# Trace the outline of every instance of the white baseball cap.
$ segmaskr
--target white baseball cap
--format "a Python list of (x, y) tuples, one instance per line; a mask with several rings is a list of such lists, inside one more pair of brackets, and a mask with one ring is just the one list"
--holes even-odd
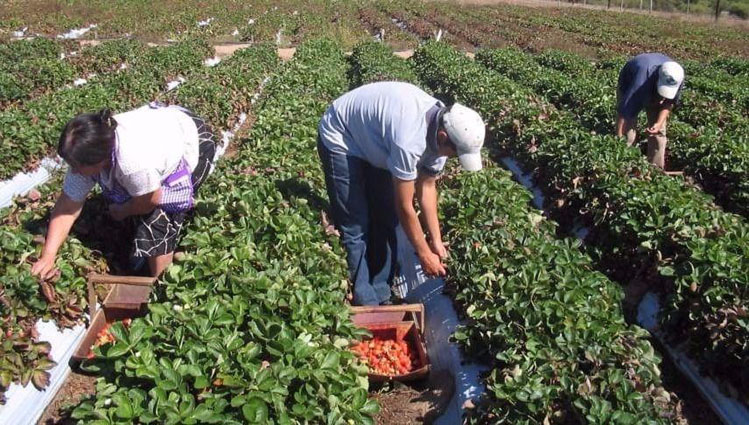
[(476, 111), (458, 103), (454, 103), (450, 108), (443, 116), (443, 125), (451, 142), (455, 145), (459, 161), (463, 169), (467, 171), (477, 171), (482, 169), (481, 155), (480, 150), (483, 145), (485, 136), (485, 125), (481, 117)]
[(673, 99), (675, 98), (684, 79), (684, 70), (678, 63), (671, 61), (667, 61), (660, 66), (657, 87), (658, 94), (664, 98), (669, 99)]

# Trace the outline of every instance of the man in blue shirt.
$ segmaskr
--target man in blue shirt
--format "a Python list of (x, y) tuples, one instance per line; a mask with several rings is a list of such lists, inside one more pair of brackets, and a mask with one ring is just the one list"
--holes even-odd
[[(336, 99), (323, 116), (318, 127), (318, 151), (323, 165), (333, 221), (342, 234), (342, 241), (346, 250), (349, 276), (354, 285), (354, 305), (375, 305), (388, 302), (397, 259), (395, 228), (399, 221), (415, 249), (425, 275), (446, 275), (443, 260), (448, 254), (442, 241), (438, 219), (436, 181), (448, 157), (457, 156), (463, 168), (469, 171), (476, 171), (482, 168), (480, 151), (485, 137), (485, 124), (476, 112), (460, 104), (455, 104), (449, 107), (411, 84), (396, 82), (379, 82), (362, 86)], [(421, 216), (416, 214), (414, 199), (420, 204)]]
[(646, 53), (633, 57), (620, 71), (618, 82), (618, 115), (616, 127), (617, 136), (621, 137), (626, 135), (628, 145), (632, 146), (636, 141), (637, 129), (637, 115), (645, 108), (648, 120), (648, 160), (661, 169), (665, 168), (665, 152), (667, 143), (666, 132), (666, 122), (670, 113), (678, 99), (684, 78), (684, 71), (682, 67), (667, 56), (659, 53)]

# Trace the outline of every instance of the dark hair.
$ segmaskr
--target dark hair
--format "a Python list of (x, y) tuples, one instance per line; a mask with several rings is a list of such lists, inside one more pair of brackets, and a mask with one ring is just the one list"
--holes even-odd
[(81, 114), (70, 120), (66, 125), (59, 139), (58, 146), (58, 154), (72, 166), (92, 166), (110, 158), (112, 150), (115, 144), (115, 129), (117, 125), (109, 109), (102, 109), (97, 113)]

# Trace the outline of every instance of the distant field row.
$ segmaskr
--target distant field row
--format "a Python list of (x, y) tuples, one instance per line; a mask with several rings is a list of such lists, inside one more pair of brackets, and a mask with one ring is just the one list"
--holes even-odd
[(365, 39), (384, 33), (385, 40), (397, 47), (415, 47), (422, 40), (432, 38), (441, 28), (447, 40), (463, 48), (518, 46), (535, 50), (557, 48), (595, 57), (605, 56), (611, 51), (621, 54), (658, 50), (680, 58), (705, 59), (721, 55), (749, 57), (749, 31), (740, 27), (711, 24), (630, 13), (624, 14), (578, 8), (537, 8), (502, 4), (488, 5), (459, 5), (452, 2), (421, 2), (409, 0), (337, 2), (326, 0), (272, 2), (268, 0), (245, 2), (165, 1), (154, 3), (145, 9), (139, 1), (108, 2), (103, 0), (56, 2), (49, 0), (7, 1), (0, 13), (0, 38), (39, 34), (49, 36), (68, 35), (71, 30), (89, 28), (81, 37), (86, 38), (134, 37), (155, 41), (199, 35), (218, 41), (268, 41), (283, 45), (295, 45), (307, 39), (322, 36), (331, 36), (348, 48)]

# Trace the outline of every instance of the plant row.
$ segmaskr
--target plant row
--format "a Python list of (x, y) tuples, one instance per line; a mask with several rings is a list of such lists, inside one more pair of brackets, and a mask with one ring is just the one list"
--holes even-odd
[[(92, 271), (102, 272), (116, 266), (116, 261), (126, 262), (131, 247), (118, 241), (122, 229), (108, 219), (106, 205), (99, 197), (89, 200), (73, 231), (75, 237), (70, 237), (59, 253), (57, 265), (61, 271), (60, 276), (51, 288), (56, 298), (54, 303), (46, 303), (40, 293), (38, 280), (30, 275), (30, 264), (38, 253), (45, 229), (47, 211), (51, 209), (60, 186), (58, 178), (43, 187), (38, 199), (19, 198), (12, 208), (4, 210), (0, 232), (3, 236), (0, 257), (0, 272), (5, 278), (0, 285), (0, 329), (8, 339), (0, 348), (0, 378), (0, 390), (5, 390), (12, 381), (24, 383), (36, 375), (43, 379), (45, 369), (40, 366), (52, 366), (47, 361), (47, 344), (39, 344), (33, 326), (39, 318), (54, 320), (59, 328), (66, 328), (80, 322), (86, 303), (86, 287), (85, 276)], [(278, 61), (275, 50), (268, 47), (258, 47), (240, 51), (214, 68), (207, 68), (201, 76), (184, 84), (176, 97), (180, 103), (219, 128), (233, 125), (227, 117), (238, 115), (248, 107), (251, 98), (265, 76), (277, 67)], [(43, 388), (47, 383), (42, 379), (37, 387)], [(212, 105), (219, 105), (224, 109), (217, 111)], [(213, 99), (208, 98), (209, 93), (214, 95)]]
[(56, 41), (44, 38), (32, 38), (34, 39), (11, 41), (0, 41), (0, 70), (4, 70), (15, 65), (15, 63), (35, 58), (40, 59), (52, 59), (59, 58), (62, 53), (69, 52), (73, 47), (73, 43), (68, 43)]
[(434, 90), (478, 109), (488, 119), (498, 147), (511, 154), (533, 173), (537, 183), (547, 196), (546, 208), (568, 228), (575, 220), (591, 229), (585, 240), (600, 269), (619, 282), (644, 282), (663, 293), (665, 305), (660, 318), (662, 329), (675, 341), (684, 342), (691, 355), (707, 370), (729, 382), (745, 394), (749, 384), (746, 374), (749, 369), (749, 295), (746, 290), (749, 268), (749, 226), (738, 216), (720, 211), (703, 192), (688, 188), (679, 179), (667, 176), (647, 164), (638, 151), (626, 147), (618, 138), (596, 135), (581, 127), (573, 116), (554, 107), (509, 79), (474, 62), (445, 45), (433, 43), (422, 49), (416, 61), (420, 77)]
[(359, 19), (365, 29), (367, 29), (371, 35), (376, 37), (380, 35), (382, 30), (384, 36), (384, 40), (379, 40), (386, 42), (390, 45), (397, 45), (400, 47), (409, 47), (418, 45), (418, 38), (409, 32), (404, 31), (393, 23), (390, 17), (384, 13), (374, 5), (367, 4), (359, 7)]
[(479, 174), (449, 178), (441, 187), (443, 214), (448, 225), (451, 257), (449, 283), (456, 293), (455, 298), (468, 322), (454, 335), (468, 352), (487, 359), (492, 368), (486, 380), (487, 395), (475, 412), (470, 412), (471, 423), (494, 423), (501, 420), (511, 423), (593, 423), (648, 424), (677, 422), (671, 394), (662, 389), (659, 368), (660, 359), (649, 342), (647, 331), (626, 323), (620, 305), (623, 295), (620, 287), (594, 268), (591, 259), (579, 250), (579, 242), (569, 239), (557, 239), (555, 225), (530, 206), (531, 196), (527, 190), (511, 180), (509, 172), (489, 166)]
[(394, 54), (392, 50), (385, 44), (376, 42), (367, 42), (359, 44), (355, 47), (350, 58), (349, 79), (351, 88), (353, 89), (365, 84), (381, 81), (399, 81), (408, 82), (414, 84), (418, 84), (418, 78), (408, 64), (403, 60), (393, 60)]
[(249, 49), (239, 50), (213, 68), (204, 68), (191, 76), (190, 80), (182, 84), (165, 96), (165, 100), (171, 104), (177, 104), (187, 108), (208, 121), (215, 128), (221, 128), (230, 129), (234, 127), (240, 114), (244, 111), (248, 111), (253, 98), (257, 93), (263, 77), (270, 71), (280, 66), (276, 48), (270, 45), (259, 45)]
[(0, 169), (0, 179), (4, 179), (33, 166), (53, 149), (65, 123), (77, 114), (107, 107), (115, 111), (122, 111), (151, 100), (163, 89), (168, 79), (187, 74), (201, 68), (205, 58), (212, 55), (212, 50), (205, 41), (192, 40), (179, 43), (172, 46), (148, 48), (133, 57), (126, 70), (114, 73), (78, 88), (62, 89), (0, 112), (0, 155), (3, 159)]
[(257, 110), (255, 123), (237, 156), (223, 162), (202, 188), (195, 215), (183, 240), (180, 262), (168, 270), (146, 316), (133, 321), (129, 329), (114, 325), (116, 343), (96, 350), (100, 358), (86, 367), (102, 372), (95, 398), (78, 406), (72, 415), (82, 423), (158, 423), (162, 424), (219, 423), (232, 424), (373, 423), (370, 415), (377, 411), (377, 404), (367, 399), (367, 377), (346, 347), (363, 334), (349, 320), (347, 308), (342, 308), (346, 292), (345, 265), (339, 243), (324, 233), (320, 223), (320, 200), (325, 191), (314, 151), (317, 123), (328, 102), (346, 88), (346, 61), (338, 45), (324, 40), (304, 44), (267, 84)]
[(714, 65), (722, 69), (728, 73), (732, 75), (745, 77), (749, 76), (749, 60), (742, 58), (725, 56), (720, 58), (713, 61), (713, 65)]
[[(140, 43), (129, 40), (107, 41), (99, 46), (86, 47), (79, 52), (74, 52), (63, 58), (59, 56), (50, 57), (46, 55), (34, 56), (10, 62), (0, 72), (0, 106), (5, 107), (12, 103), (25, 100), (64, 86), (73, 84), (75, 78), (82, 78), (116, 71), (119, 67), (124, 66), (136, 56), (141, 55), (147, 47)], [(11, 46), (26, 44), (33, 41), (22, 40), (10, 43)]]
[[(549, 418), (558, 423), (667, 423), (667, 417), (673, 414), (670, 397), (660, 385), (658, 359), (643, 330), (626, 324), (620, 308), (621, 288), (593, 269), (590, 258), (580, 252), (575, 241), (556, 239), (555, 225), (530, 206), (531, 195), (524, 187), (512, 181), (509, 173), (492, 165), (478, 173), (457, 175), (451, 169), (440, 182), (442, 215), (450, 229), (447, 233), (451, 248), (449, 285), (461, 312), (468, 321), (454, 336), (469, 353), (486, 359), (492, 367), (486, 382), (488, 390), (484, 402), (470, 415), (475, 422), (504, 420), (509, 423), (537, 423)], [(352, 56), (352, 86), (385, 79), (418, 82), (413, 73), (404, 71), (405, 61), (396, 58), (388, 48), (378, 43), (369, 43), (357, 47)], [(418, 51), (416, 67), (433, 65)]]
[(179, 39), (186, 36), (195, 37), (207, 37), (217, 41), (237, 41), (242, 38), (253, 38), (257, 42), (273, 41), (279, 29), (283, 29), (282, 44), (301, 42), (321, 34), (338, 39), (348, 47), (365, 36), (365, 31), (358, 19), (358, 2), (338, 2), (326, 0), (289, 0), (282, 2), (258, 0), (251, 3), (235, 2), (229, 4), (207, 3), (196, 0), (186, 0), (177, 5), (152, 4), (147, 9), (137, 2), (125, 1), (117, 3), (97, 2), (88, 4), (84, 15), (75, 4), (55, 5), (57, 12), (52, 14), (20, 5), (9, 5), (0, 12), (0, 26), (12, 31), (27, 26), (29, 34), (40, 32), (52, 36), (66, 32), (73, 28), (86, 27), (92, 23), (98, 25), (95, 29), (85, 34), (84, 38), (108, 38), (131, 37), (148, 40)]
[[(724, 134), (716, 126), (704, 127), (698, 130), (687, 124), (671, 119), (668, 126), (669, 145), (667, 150), (669, 165), (681, 169), (695, 178), (709, 192), (715, 195), (718, 203), (728, 209), (745, 215), (749, 213), (749, 147), (749, 141), (729, 130)], [(547, 98), (559, 108), (573, 111), (584, 126), (600, 134), (611, 134), (616, 100), (615, 83), (583, 73), (571, 79), (568, 73), (545, 67), (534, 61), (532, 57), (516, 49), (484, 50), (478, 54), (477, 60), (492, 69), (507, 75), (522, 84), (530, 87)], [(550, 62), (548, 56), (541, 59), (546, 63)]]

